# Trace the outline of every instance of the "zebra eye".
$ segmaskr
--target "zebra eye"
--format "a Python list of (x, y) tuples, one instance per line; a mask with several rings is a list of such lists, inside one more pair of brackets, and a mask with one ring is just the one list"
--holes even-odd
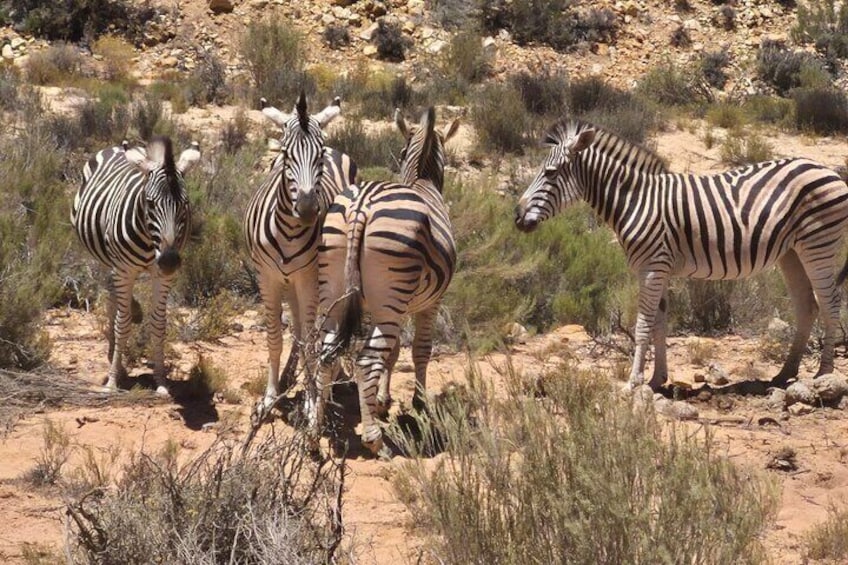
[(545, 167), (544, 174), (547, 179), (552, 179), (556, 177), (559, 169), (557, 167), (549, 166)]

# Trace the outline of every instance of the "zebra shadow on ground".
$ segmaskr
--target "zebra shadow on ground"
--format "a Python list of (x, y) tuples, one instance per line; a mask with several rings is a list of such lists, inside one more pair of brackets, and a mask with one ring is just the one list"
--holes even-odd
[[(219, 415), (214, 402), (214, 394), (204, 383), (190, 379), (188, 380), (168, 380), (167, 387), (173, 402), (178, 405), (176, 411), (181, 417), (187, 428), (196, 431), (202, 430), (205, 425), (219, 421)], [(129, 376), (125, 376), (118, 381), (118, 388), (125, 390), (132, 390), (155, 391), (157, 387), (153, 373), (146, 372)]]

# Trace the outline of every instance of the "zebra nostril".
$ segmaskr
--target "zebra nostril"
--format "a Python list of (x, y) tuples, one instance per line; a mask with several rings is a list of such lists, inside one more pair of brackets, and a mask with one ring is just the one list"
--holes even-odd
[(300, 195), (295, 205), (295, 211), (300, 219), (305, 222), (310, 222), (314, 220), (318, 214), (319, 208), (319, 202), (317, 196), (313, 193), (306, 195)]

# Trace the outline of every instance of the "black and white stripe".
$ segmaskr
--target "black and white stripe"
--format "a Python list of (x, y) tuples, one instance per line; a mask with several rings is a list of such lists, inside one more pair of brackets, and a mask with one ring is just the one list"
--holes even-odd
[(589, 203), (615, 232), (625, 251), (630, 268), (639, 275), (640, 287), (634, 362), (629, 385), (642, 385), (648, 338), (655, 327), (656, 363), (650, 384), (655, 390), (666, 381), (664, 298), (669, 276), (716, 280), (745, 278), (776, 264), (781, 268), (795, 308), (798, 327), (787, 360), (774, 382), (781, 385), (796, 376), (811, 331), (818, 301), (825, 332), (819, 375), (833, 370), (833, 349), (840, 302), (835, 265), (848, 219), (848, 186), (833, 170), (807, 159), (784, 159), (756, 164), (713, 175), (670, 174), (647, 170), (639, 157), (644, 151), (588, 124), (569, 122), (557, 125), (547, 136), (551, 149), (540, 172), (522, 196), (516, 212), (516, 225), (527, 232), (581, 198)]
[(164, 363), (163, 342), (167, 294), (181, 261), (179, 254), (187, 239), (190, 229), (190, 208), (182, 174), (201, 157), (197, 143), (183, 153), (175, 163), (170, 138), (156, 138), (146, 148), (127, 149), (126, 144), (100, 151), (87, 162), (83, 171), (83, 182), (75, 197), (71, 213), (71, 221), (84, 246), (102, 263), (111, 269), (110, 293), (107, 332), (111, 365), (106, 385), (115, 389), (119, 377), (126, 373), (122, 361), (130, 326), (133, 284), (142, 271), (150, 271), (153, 287), (152, 331), (154, 371), (159, 393), (167, 394)]
[(452, 278), (456, 262), (455, 246), (447, 208), (442, 196), (445, 160), (444, 142), (456, 132), (458, 123), (454, 122), (445, 133), (435, 131), (435, 112), (431, 107), (423, 116), (419, 127), (409, 129), (397, 113), (396, 122), (408, 140), (402, 154), (401, 182), (367, 182), (352, 187), (336, 198), (323, 226), (320, 256), (320, 312), (325, 315), (322, 331), (321, 396), (315, 421), (320, 426), (336, 355), (348, 345), (363, 315), (368, 314), (371, 326), (356, 363), (363, 431), (362, 442), (376, 454), (382, 449), (382, 433), (375, 419), (379, 411), (388, 409), (390, 375), (399, 353), (401, 324), (405, 316), (413, 314), (415, 326), (413, 353), (417, 385), (413, 401), (416, 407), (423, 406), (427, 366), (431, 354), (433, 325), (440, 302)]
[(244, 222), (244, 230), (249, 252), (258, 274), (258, 282), (266, 314), (269, 369), (264, 405), (269, 408), (280, 394), (280, 359), (282, 350), (281, 303), (286, 300), (291, 309), (294, 342), (282, 376), (284, 391), (291, 385), (299, 360), (302, 342), (314, 327), (318, 295), (318, 279), (317, 256), (321, 224), (333, 197), (355, 181), (357, 167), (347, 155), (325, 147), (322, 128), (340, 113), (339, 99), (318, 114), (310, 116), (307, 111), (305, 95), (301, 94), (293, 113), (287, 115), (263, 102), (263, 113), (282, 129), (279, 151), (269, 173), (249, 203)]

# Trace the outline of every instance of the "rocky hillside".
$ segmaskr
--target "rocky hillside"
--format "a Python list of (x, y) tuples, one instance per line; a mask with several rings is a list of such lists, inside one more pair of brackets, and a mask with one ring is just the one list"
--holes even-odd
[[(200, 50), (213, 50), (226, 61), (233, 76), (246, 71), (238, 49), (246, 25), (259, 19), (277, 17), (288, 19), (301, 29), (309, 46), (307, 53), (310, 64), (327, 64), (343, 73), (360, 61), (383, 64), (406, 74), (418, 66), (425, 66), (444, 51), (455, 31), (477, 25), (480, 19), (461, 7), (469, 3), (450, 0), (308, 0), (293, 2), (286, 0), (189, 0), (178, 3), (155, 1), (159, 14), (146, 24), (138, 46), (136, 73), (143, 79), (152, 79), (171, 69), (192, 70)], [(492, 75), (498, 78), (520, 70), (566, 70), (570, 76), (599, 75), (617, 86), (629, 87), (651, 67), (664, 62), (682, 64), (698, 59), (704, 52), (728, 50), (730, 79), (723, 90), (730, 92), (751, 87), (750, 75), (758, 47), (764, 39), (786, 40), (796, 20), (796, 9), (785, 2), (752, 0), (731, 0), (727, 5), (705, 0), (639, 0), (591, 2), (576, 0), (573, 13), (603, 27), (603, 32), (559, 51), (547, 46), (517, 41), (510, 29), (498, 29), (495, 21), (481, 38), (492, 59)], [(410, 43), (404, 62), (382, 63), (372, 40), (379, 21), (396, 22)], [(42, 49), (47, 43), (7, 27), (2, 56), (20, 66), (31, 52)], [(327, 28), (347, 29), (347, 39), (333, 50), (324, 38)]]

